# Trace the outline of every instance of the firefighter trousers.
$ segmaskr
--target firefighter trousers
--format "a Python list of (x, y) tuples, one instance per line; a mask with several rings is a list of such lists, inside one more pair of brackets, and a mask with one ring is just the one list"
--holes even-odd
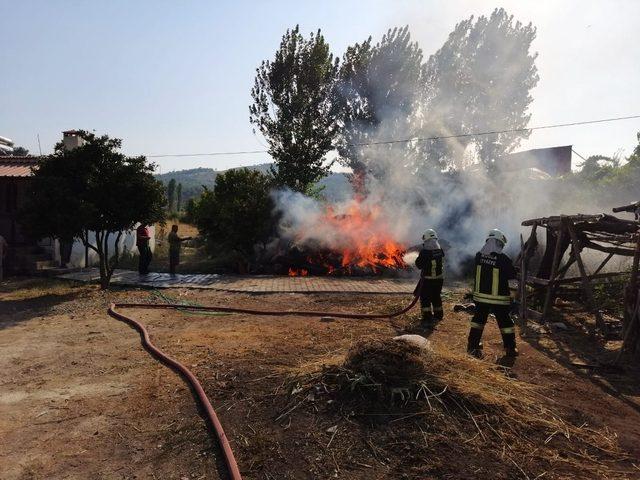
[(443, 279), (423, 279), (420, 294), (420, 298), (422, 317), (422, 321), (430, 321), (431, 319), (440, 320), (443, 318), (443, 309), (441, 296), (443, 285)]
[(480, 348), (480, 342), (485, 324), (490, 313), (494, 314), (501, 332), (504, 348), (515, 348), (516, 344), (515, 337), (515, 325), (513, 320), (510, 316), (510, 305), (494, 305), (475, 301), (476, 306), (474, 315), (472, 319), (468, 342), (468, 350), (472, 351)]

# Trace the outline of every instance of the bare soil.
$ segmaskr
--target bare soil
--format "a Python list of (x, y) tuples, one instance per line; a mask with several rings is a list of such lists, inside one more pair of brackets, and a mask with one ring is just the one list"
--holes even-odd
[[(135, 331), (105, 314), (110, 301), (158, 301), (148, 290), (120, 289), (104, 292), (93, 286), (69, 284), (49, 280), (11, 279), (0, 285), (0, 479), (181, 479), (227, 478), (220, 456), (195, 405), (191, 392), (177, 375), (154, 360), (143, 348)], [(537, 478), (589, 478), (578, 465), (574, 471), (553, 472), (527, 465), (525, 469), (509, 459), (484, 452), (476, 431), (459, 432), (459, 443), (476, 447), (456, 450), (415, 418), (380, 424), (342, 416), (323, 405), (304, 404), (290, 411), (293, 380), (320, 369), (322, 365), (340, 363), (351, 344), (362, 339), (380, 339), (403, 333), (421, 333), (413, 313), (392, 321), (335, 320), (295, 317), (189, 315), (176, 311), (132, 310), (127, 312), (148, 325), (154, 343), (191, 368), (202, 383), (220, 417), (246, 479)], [(627, 458), (612, 463), (598, 478), (640, 478), (640, 377), (634, 368), (621, 372), (586, 368), (574, 365), (609, 357), (614, 344), (601, 344), (585, 336), (579, 326), (585, 320), (577, 312), (566, 319), (570, 330), (551, 334), (530, 332), (518, 341), (521, 355), (507, 372), (518, 380), (540, 386), (552, 407), (570, 418), (617, 435), (619, 447)], [(306, 294), (250, 295), (197, 290), (168, 290), (162, 292), (174, 298), (208, 305), (221, 304), (269, 309), (357, 310), (361, 312), (388, 311), (405, 304), (411, 299), (394, 295)], [(455, 351), (464, 350), (470, 315), (451, 311), (463, 292), (453, 292), (445, 302), (446, 318), (429, 338), (434, 343)], [(496, 363), (502, 354), (498, 326), (490, 322), (485, 331), (486, 363)]]

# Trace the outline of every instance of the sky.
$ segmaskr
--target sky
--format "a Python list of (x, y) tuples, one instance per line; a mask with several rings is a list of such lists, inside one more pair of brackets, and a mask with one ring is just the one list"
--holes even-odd
[[(456, 23), (472, 15), (489, 15), (494, 8), (503, 7), (523, 23), (533, 22), (539, 32), (532, 48), (538, 52), (539, 83), (533, 93), (531, 126), (552, 124), (640, 114), (640, 30), (636, 27), (640, 14), (640, 2), (633, 0), (523, 0), (513, 1), (399, 0), (251, 1), (75, 0), (0, 0), (0, 119), (0, 134), (35, 152), (49, 153), (65, 129), (85, 129), (123, 139), (123, 150), (130, 155), (175, 154), (265, 149), (265, 140), (253, 132), (248, 111), (255, 70), (262, 60), (272, 58), (286, 29), (299, 24), (305, 35), (320, 28), (335, 54), (341, 56), (347, 46), (371, 36), (376, 41), (390, 28), (407, 24), (427, 57), (441, 46)], [(572, 144), (579, 154), (629, 155), (637, 143), (636, 133), (640, 131), (640, 119), (612, 123), (536, 131), (522, 145), (522, 149)], [(251, 155), (154, 159), (161, 172), (201, 167), (222, 169), (271, 161), (266, 153)]]

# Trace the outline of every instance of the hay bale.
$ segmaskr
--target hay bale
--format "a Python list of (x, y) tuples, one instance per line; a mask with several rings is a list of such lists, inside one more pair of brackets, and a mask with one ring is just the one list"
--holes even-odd
[(355, 344), (348, 353), (343, 367), (356, 374), (385, 389), (402, 388), (410, 388), (426, 376), (429, 371), (429, 351), (416, 344), (415, 342), (389, 340), (369, 340)]

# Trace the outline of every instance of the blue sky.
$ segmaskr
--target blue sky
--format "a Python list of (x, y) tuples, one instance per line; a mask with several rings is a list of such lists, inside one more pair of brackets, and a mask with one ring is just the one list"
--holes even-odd
[[(286, 28), (299, 23), (305, 34), (320, 27), (335, 53), (340, 55), (348, 45), (372, 35), (376, 40), (390, 27), (407, 24), (427, 57), (440, 47), (455, 24), (470, 15), (489, 14), (495, 6), (503, 6), (519, 20), (538, 26), (538, 37), (533, 48), (539, 52), (538, 66), (541, 79), (534, 93), (532, 126), (640, 113), (640, 34), (636, 24), (640, 14), (640, 2), (632, 1), (445, 1), (239, 1), (142, 1), (0, 0), (0, 63), (4, 69), (0, 79), (0, 133), (38, 153), (37, 133), (45, 153), (50, 151), (64, 129), (83, 128), (121, 138), (128, 154), (188, 153), (263, 149), (264, 139), (254, 135), (247, 116), (255, 68), (264, 59), (272, 57)], [(640, 120), (534, 132), (523, 148), (571, 144), (584, 156), (596, 153), (612, 154), (621, 149), (626, 155), (633, 149)], [(267, 154), (226, 157), (164, 158), (156, 161), (164, 172), (201, 166), (220, 169), (269, 161)]]

